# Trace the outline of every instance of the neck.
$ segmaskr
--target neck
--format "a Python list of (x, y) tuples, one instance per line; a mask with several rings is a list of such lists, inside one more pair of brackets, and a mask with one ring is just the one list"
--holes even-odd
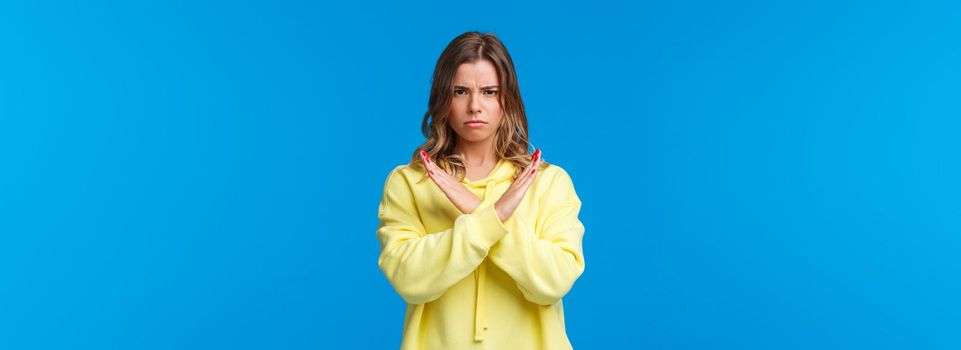
[(460, 140), (458, 140), (454, 148), (455, 153), (463, 154), (466, 167), (467, 166), (481, 166), (495, 162), (498, 160), (493, 147), (493, 140), (491, 139), (471, 143)]

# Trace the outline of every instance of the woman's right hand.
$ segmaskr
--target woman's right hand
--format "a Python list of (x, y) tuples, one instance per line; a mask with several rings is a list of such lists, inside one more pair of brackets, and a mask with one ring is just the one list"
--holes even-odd
[(541, 152), (539, 149), (533, 153), (530, 163), (513, 182), (504, 194), (495, 202), (494, 206), (497, 213), (502, 222), (507, 220), (513, 213), (531, 185), (536, 174), (537, 168), (541, 162)]
[(444, 170), (431, 161), (426, 152), (421, 151), (421, 155), (422, 163), (427, 171), (428, 175), (445, 194), (453, 205), (463, 213), (468, 214), (473, 212), (482, 202), (479, 198), (472, 193), (469, 189)]

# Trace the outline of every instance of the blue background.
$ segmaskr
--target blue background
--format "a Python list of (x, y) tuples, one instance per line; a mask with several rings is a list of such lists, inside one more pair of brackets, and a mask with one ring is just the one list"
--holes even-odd
[(569, 170), (584, 205), (586, 271), (565, 299), (569, 335), (576, 349), (961, 349), (961, 141), (961, 6), (956, 2), (766, 2), (668, 1), (606, 4), (474, 2), (425, 5), (369, 3), (327, 5), (307, 1), (18, 2), (0, 5), (0, 349), (393, 349), (399, 345), (405, 305), (377, 268), (376, 209), (387, 173), (424, 140), (419, 132), (434, 63), (449, 40), (466, 30), (498, 33), (515, 60), (534, 144), (544, 150), (545, 159)]

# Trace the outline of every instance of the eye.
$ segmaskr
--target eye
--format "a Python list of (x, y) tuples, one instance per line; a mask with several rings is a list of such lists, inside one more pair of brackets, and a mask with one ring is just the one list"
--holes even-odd
[(466, 90), (464, 89), (455, 89), (454, 92), (455, 95), (461, 95), (466, 94)]
[(496, 90), (485, 90), (485, 95), (490, 96), (496, 95), (498, 91)]

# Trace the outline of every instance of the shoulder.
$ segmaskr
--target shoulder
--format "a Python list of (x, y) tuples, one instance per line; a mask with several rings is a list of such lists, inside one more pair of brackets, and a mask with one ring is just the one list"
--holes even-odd
[(574, 187), (574, 183), (570, 173), (560, 165), (549, 163), (546, 167), (542, 169), (536, 182), (540, 184), (537, 191), (541, 197), (546, 199), (549, 202), (579, 202), (578, 196)]
[(393, 175), (398, 175), (407, 179), (417, 179), (424, 175), (424, 170), (423, 166), (419, 165), (416, 166), (412, 163), (403, 163), (405, 164), (400, 164), (393, 167), (390, 173)]
[(383, 185), (383, 192), (378, 215), (382, 216), (391, 211), (390, 208), (402, 208), (401, 212), (408, 210), (403, 208), (412, 208), (415, 204), (415, 197), (412, 188), (412, 184), (418, 181), (416, 174), (416, 168), (411, 167), (407, 164), (400, 164), (392, 167), (386, 175)]
[(572, 183), (571, 175), (566, 169), (559, 165), (553, 163), (549, 163), (546, 167), (541, 170), (541, 175), (542, 180), (552, 184), (559, 183), (563, 184), (568, 183)]
[(400, 186), (407, 187), (410, 183), (419, 181), (419, 179), (423, 177), (423, 169), (421, 168), (415, 167), (408, 163), (393, 166), (387, 173), (384, 183), (385, 190), (394, 187)]

